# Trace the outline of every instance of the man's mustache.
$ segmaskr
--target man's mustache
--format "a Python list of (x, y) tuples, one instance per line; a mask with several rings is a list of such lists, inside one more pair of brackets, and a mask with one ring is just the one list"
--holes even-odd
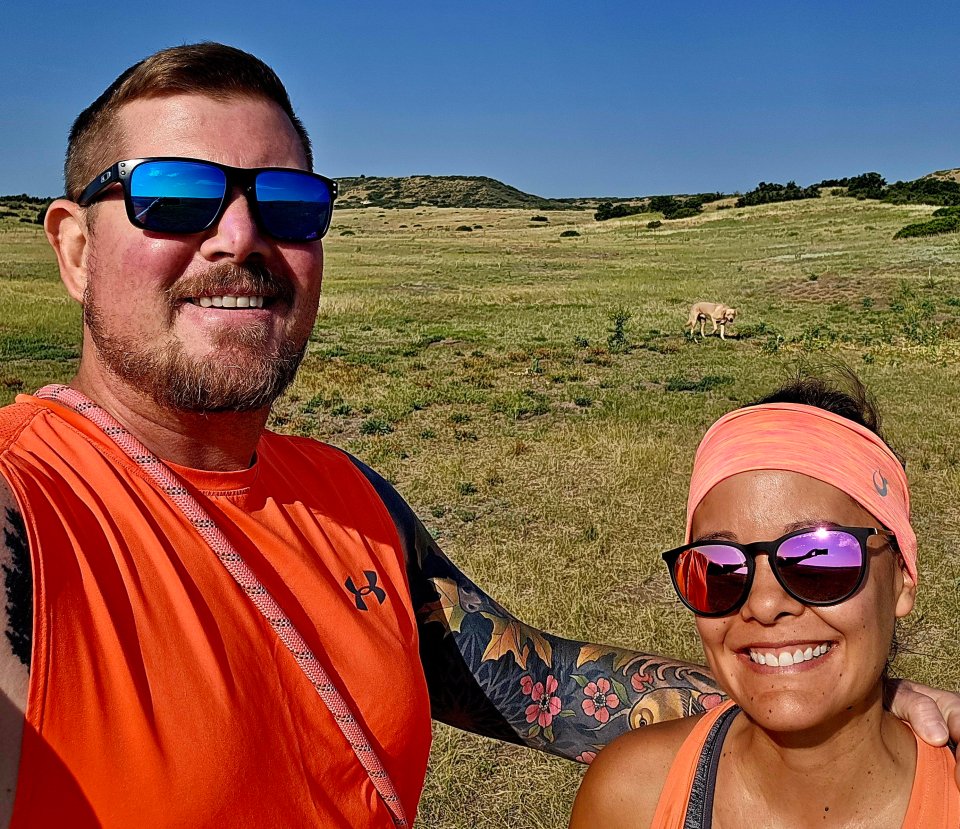
[(290, 282), (278, 276), (265, 266), (257, 264), (239, 265), (232, 263), (216, 263), (201, 273), (182, 278), (167, 291), (171, 299), (175, 301), (204, 296), (245, 295), (255, 295), (278, 299), (283, 302), (292, 303), (294, 296), (293, 286)]

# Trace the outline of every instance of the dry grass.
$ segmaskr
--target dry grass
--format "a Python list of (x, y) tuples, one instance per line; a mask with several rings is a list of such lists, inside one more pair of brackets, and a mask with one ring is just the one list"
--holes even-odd
[[(874, 388), (886, 413), (889, 438), (909, 460), (921, 554), (921, 591), (911, 631), (913, 647), (898, 663), (903, 673), (948, 687), (960, 687), (960, 646), (957, 638), (960, 514), (951, 497), (960, 488), (960, 335), (954, 321), (960, 308), (960, 246), (956, 235), (893, 242), (895, 229), (933, 210), (826, 197), (821, 200), (717, 211), (648, 231), (649, 214), (597, 224), (586, 211), (549, 212), (547, 223), (531, 223), (535, 211), (371, 209), (339, 212), (327, 242), (327, 274), (322, 310), (303, 372), (275, 412), (276, 427), (342, 444), (394, 480), (459, 564), (498, 599), (529, 622), (554, 631), (697, 659), (700, 652), (689, 619), (677, 606), (656, 555), (681, 537), (686, 476), (698, 436), (716, 416), (773, 388), (802, 360), (842, 357)], [(581, 772), (568, 763), (438, 727), (419, 825), (433, 829), (469, 826), (553, 827), (564, 823)], [(0, 225), (0, 399), (71, 373), (80, 318), (58, 288), (53, 261), (35, 230), (1, 220)], [(719, 300), (740, 308), (736, 340), (691, 342), (682, 335), (688, 306), (697, 299)], [(625, 349), (609, 349), (610, 312), (621, 305), (632, 313)], [(558, 238), (563, 229), (577, 229), (579, 238)]]

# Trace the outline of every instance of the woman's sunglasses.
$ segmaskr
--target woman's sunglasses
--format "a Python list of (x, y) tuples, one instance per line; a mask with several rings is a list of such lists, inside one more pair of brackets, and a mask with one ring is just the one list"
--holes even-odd
[(261, 231), (279, 240), (302, 243), (321, 239), (329, 228), (337, 186), (335, 181), (313, 173), (289, 168), (238, 168), (190, 158), (142, 158), (120, 161), (102, 173), (86, 187), (77, 202), (82, 208), (90, 205), (115, 183), (122, 185), (127, 216), (135, 227), (163, 234), (195, 234), (209, 229), (221, 218), (228, 204), (233, 187), (241, 187), (248, 200), (255, 220)]
[(874, 528), (825, 526), (797, 530), (772, 541), (743, 545), (728, 541), (701, 541), (666, 552), (662, 556), (669, 568), (674, 587), (683, 603), (698, 616), (717, 617), (732, 613), (741, 607), (749, 594), (756, 569), (755, 560), (758, 555), (768, 555), (772, 572), (786, 593), (804, 605), (827, 606), (838, 604), (851, 597), (860, 587), (866, 574), (868, 557), (867, 539), (875, 534), (894, 540), (892, 533)]

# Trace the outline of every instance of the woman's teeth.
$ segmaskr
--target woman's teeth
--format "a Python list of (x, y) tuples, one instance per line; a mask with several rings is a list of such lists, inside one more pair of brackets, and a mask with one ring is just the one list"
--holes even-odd
[(750, 649), (749, 654), (750, 660), (758, 664), (775, 667), (791, 666), (818, 658), (828, 652), (831, 647), (830, 643), (824, 643), (814, 647), (808, 647), (802, 650), (798, 648), (792, 652), (788, 650), (777, 653), (771, 652), (766, 652)]
[(264, 296), (203, 296), (192, 300), (201, 307), (207, 308), (211, 307), (222, 308), (264, 308)]

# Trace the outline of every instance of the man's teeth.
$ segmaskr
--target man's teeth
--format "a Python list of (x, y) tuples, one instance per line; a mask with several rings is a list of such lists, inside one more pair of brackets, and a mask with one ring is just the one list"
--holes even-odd
[(794, 652), (786, 651), (778, 653), (749, 650), (749, 658), (757, 664), (778, 667), (790, 666), (815, 659), (827, 653), (831, 647), (830, 643), (824, 643), (815, 647), (807, 647), (802, 650), (798, 648)]
[(224, 308), (260, 308), (264, 307), (264, 296), (229, 296), (203, 296), (193, 300), (202, 307), (207, 308), (211, 307)]

